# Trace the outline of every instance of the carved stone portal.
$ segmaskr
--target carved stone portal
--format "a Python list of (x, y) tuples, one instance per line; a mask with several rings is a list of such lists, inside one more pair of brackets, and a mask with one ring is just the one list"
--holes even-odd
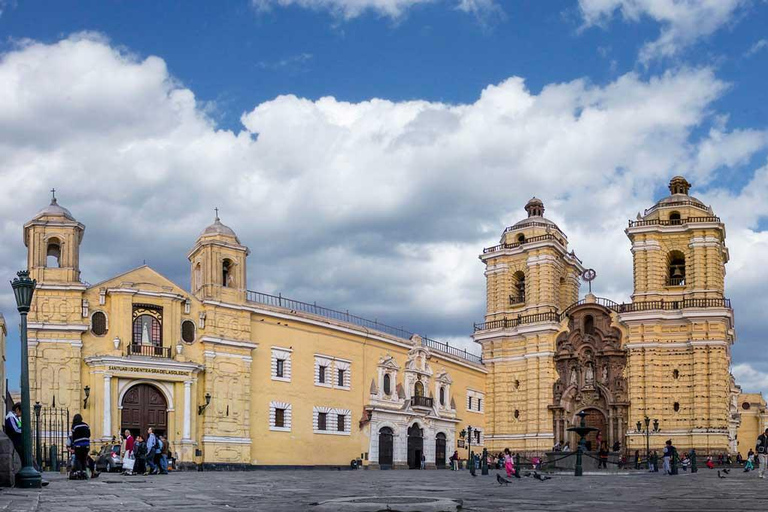
[[(553, 403), (550, 407), (553, 411), (554, 430), (556, 443), (570, 442), (571, 448), (575, 449), (574, 443), (566, 429), (575, 423), (577, 413), (584, 410), (588, 413), (590, 425), (599, 428), (600, 439), (611, 449), (618, 443), (624, 449), (628, 404), (625, 370), (628, 355), (621, 345), (621, 331), (612, 325), (610, 310), (596, 304), (587, 303), (575, 308), (570, 312), (568, 330), (557, 336), (555, 362), (558, 377), (553, 387)], [(588, 449), (598, 450), (597, 433), (592, 433), (587, 437)]]

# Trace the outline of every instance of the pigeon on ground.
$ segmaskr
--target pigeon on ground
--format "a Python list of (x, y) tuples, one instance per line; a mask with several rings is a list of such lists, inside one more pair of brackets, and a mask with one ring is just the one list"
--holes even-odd
[(527, 472), (523, 475), (526, 477), (531, 477), (532, 475), (532, 473), (531, 472)]
[(730, 469), (726, 468), (725, 468), (721, 471), (727, 475), (730, 474)]
[(501, 475), (497, 473), (496, 478), (497, 476), (497, 482), (501, 485), (508, 485), (512, 482), (511, 481), (507, 479), (502, 477)]
[(534, 472), (534, 478), (540, 481), (543, 481), (551, 479), (551, 477), (541, 475), (536, 472)]
[(717, 471), (718, 478), (719, 478), (723, 479), (727, 477), (722, 476), (720, 470)]

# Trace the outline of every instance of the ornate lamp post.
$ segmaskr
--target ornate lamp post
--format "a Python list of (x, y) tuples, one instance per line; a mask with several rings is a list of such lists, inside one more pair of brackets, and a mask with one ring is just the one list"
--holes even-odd
[(475, 469), (474, 462), (471, 451), (471, 442), (473, 429), (470, 424), (466, 430), (461, 430), (460, 436), (463, 440), (466, 437), (468, 441), (468, 467), (472, 475), (475, 475)]
[(17, 304), (17, 309), (21, 317), (20, 335), (21, 343), (21, 396), (23, 453), (22, 468), (17, 475), (16, 486), (23, 488), (42, 488), (42, 476), (33, 466), (30, 400), (28, 348), (27, 315), (30, 309), (36, 281), (29, 278), (29, 271), (23, 270), (16, 273), (18, 277), (11, 282)]
[[(660, 432), (659, 423), (658, 419), (653, 419), (653, 429), (651, 430), (650, 423), (651, 425), (651, 419), (646, 415), (643, 422), (638, 421), (636, 425), (637, 429), (637, 433), (645, 434), (646, 440), (646, 460), (648, 464), (650, 470), (650, 437), (651, 431), (655, 434)], [(644, 422), (645, 429), (642, 428)]]

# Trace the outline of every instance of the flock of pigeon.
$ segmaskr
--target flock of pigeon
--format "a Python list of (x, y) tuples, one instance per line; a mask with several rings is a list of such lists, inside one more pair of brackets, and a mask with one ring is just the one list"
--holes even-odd
[[(526, 472), (524, 476), (527, 477), (532, 477), (537, 480), (541, 481), (545, 481), (551, 479), (551, 477), (544, 475), (542, 475), (535, 471), (531, 472)], [(508, 479), (503, 477), (497, 472), (496, 478), (499, 485), (508, 485), (513, 482)], [(514, 472), (513, 474), (516, 478), (520, 479), (521, 477), (518, 472)]]

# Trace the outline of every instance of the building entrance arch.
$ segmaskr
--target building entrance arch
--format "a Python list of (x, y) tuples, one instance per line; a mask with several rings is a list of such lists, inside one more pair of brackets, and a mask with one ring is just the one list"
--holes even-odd
[(393, 463), (393, 430), (388, 427), (384, 427), (379, 430), (378, 439), (379, 443), (378, 447), (379, 451), (378, 459), (379, 465), (381, 469), (390, 469)]
[(408, 457), (408, 463), (409, 469), (419, 469), (421, 466), (421, 459), (423, 452), (423, 432), (418, 423), (414, 423), (408, 430), (408, 439), (407, 443)]
[(142, 383), (133, 386), (124, 393), (121, 404), (121, 433), (128, 428), (134, 436), (140, 434), (146, 437), (147, 429), (152, 428), (156, 435), (166, 434), (168, 426), (167, 410), (168, 408), (166, 398), (158, 388), (150, 384)]
[[(585, 438), (588, 451), (596, 451), (600, 449), (597, 442), (597, 435), (600, 434), (602, 442), (607, 442), (605, 431), (606, 423), (607, 423), (605, 415), (599, 409), (593, 408), (587, 408), (583, 410), (586, 413), (585, 418), (586, 425), (596, 428), (599, 430), (590, 432)], [(573, 424), (577, 424), (576, 420)]]
[(446, 436), (443, 432), (436, 434), (435, 457), (435, 463), (437, 468), (444, 468), (446, 464)]

